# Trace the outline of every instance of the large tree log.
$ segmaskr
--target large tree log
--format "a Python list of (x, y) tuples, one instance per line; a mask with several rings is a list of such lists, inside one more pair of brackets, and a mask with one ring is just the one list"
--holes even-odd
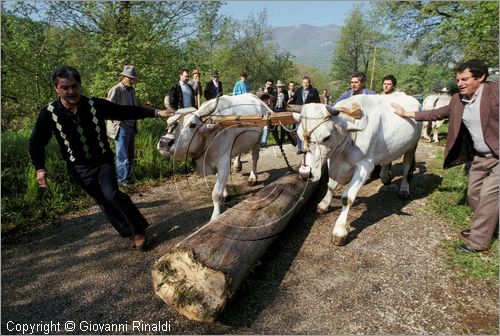
[(208, 322), (214, 321), (242, 282), (277, 236), (294, 216), (315, 192), (319, 183), (302, 182), (297, 175), (288, 174), (265, 187), (255, 194), (225, 212), (215, 220), (209, 223), (183, 240), (171, 251), (159, 259), (152, 268), (153, 287), (157, 295), (188, 318), (194, 320)]

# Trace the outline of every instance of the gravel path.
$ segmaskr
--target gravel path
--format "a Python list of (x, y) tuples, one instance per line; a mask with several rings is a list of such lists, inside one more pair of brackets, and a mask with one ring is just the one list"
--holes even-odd
[[(498, 334), (498, 284), (465, 280), (446, 266), (446, 257), (439, 247), (444, 241), (457, 239), (457, 233), (441, 220), (425, 212), (426, 200), (442, 180), (425, 166), (441, 148), (421, 142), (417, 154), (417, 171), (412, 181), (412, 201), (400, 201), (396, 193), (401, 176), (396, 176), (391, 186), (383, 186), (380, 181), (369, 181), (362, 189), (349, 215), (352, 229), (346, 247), (335, 247), (329, 242), (332, 226), (340, 211), (340, 197), (335, 197), (331, 211), (321, 217), (314, 212), (315, 205), (324, 193), (322, 189), (308, 210), (288, 226), (275, 242), (229, 304), (217, 322), (210, 324), (189, 321), (154, 295), (149, 272), (152, 264), (171, 246), (208, 221), (212, 211), (210, 195), (212, 180), (193, 175), (188, 178), (178, 177), (165, 185), (136, 193), (132, 197), (150, 223), (151, 248), (143, 254), (126, 247), (126, 242), (118, 236), (96, 207), (69, 216), (54, 224), (46, 225), (13, 243), (2, 243), (2, 334), (20, 334), (23, 327), (42, 335), (46, 330), (51, 334), (357, 334)], [(243, 186), (250, 165), (245, 162), (242, 175), (233, 173), (228, 190), (231, 195), (230, 205), (282, 175), (287, 170), (276, 146), (261, 151), (259, 184), (252, 189)], [(286, 151), (293, 163), (299, 163), (300, 159), (289, 146)], [(401, 167), (397, 163), (392, 170), (400, 174)], [(76, 330), (70, 332), (73, 321)]]

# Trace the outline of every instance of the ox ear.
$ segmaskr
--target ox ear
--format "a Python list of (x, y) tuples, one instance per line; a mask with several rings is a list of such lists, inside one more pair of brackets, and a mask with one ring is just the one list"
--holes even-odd
[(294, 112), (292, 113), (293, 117), (297, 123), (300, 123), (302, 118), (301, 114), (299, 113)]

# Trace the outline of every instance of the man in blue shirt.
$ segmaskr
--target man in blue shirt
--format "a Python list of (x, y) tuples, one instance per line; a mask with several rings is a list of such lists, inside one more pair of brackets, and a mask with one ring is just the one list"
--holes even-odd
[(236, 82), (234, 87), (233, 90), (233, 95), (238, 95), (246, 93), (251, 93), (251, 88), (249, 83), (247, 80), (247, 73), (243, 70), (240, 74), (240, 80)]
[[(357, 71), (351, 74), (351, 89), (343, 93), (332, 105), (333, 106), (338, 102), (342, 100), (346, 99), (354, 95), (361, 94), (376, 94), (376, 92), (372, 90), (365, 88), (366, 75), (363, 72)], [(374, 179), (380, 176), (381, 169), (381, 165), (376, 165), (370, 176), (370, 178)]]
[(365, 88), (366, 75), (362, 72), (357, 71), (351, 74), (351, 89), (343, 93), (332, 105), (334, 105), (338, 102), (342, 100), (346, 99), (354, 95), (361, 94), (376, 94), (374, 91), (369, 89)]

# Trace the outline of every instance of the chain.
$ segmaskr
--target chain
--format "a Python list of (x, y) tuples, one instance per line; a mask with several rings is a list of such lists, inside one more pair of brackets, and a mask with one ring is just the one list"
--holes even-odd
[(288, 171), (293, 172), (293, 169), (290, 164), (287, 157), (283, 147), (283, 143), (285, 134), (284, 135), (285, 129), (284, 131), (282, 124), (281, 127), (281, 139), (279, 136), (278, 131), (279, 125), (277, 125), (272, 131), (272, 133), (273, 137), (278, 144), (282, 155), (284, 159), (287, 166)]

